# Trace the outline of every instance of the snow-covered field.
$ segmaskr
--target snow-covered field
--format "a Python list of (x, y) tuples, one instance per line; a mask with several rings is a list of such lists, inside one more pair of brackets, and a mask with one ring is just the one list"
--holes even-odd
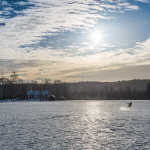
[[(28, 100), (27, 99), (25, 100), (21, 100), (13, 99), (15, 100), (11, 99), (6, 99), (8, 100), (3, 100), (1, 101), (0, 99), (0, 103), (9, 102), (24, 102)], [(35, 99), (31, 99), (27, 101), (38, 101), (37, 102), (41, 100)]]
[(131, 150), (150, 150), (150, 132), (149, 128), (150, 122), (150, 101), (133, 101), (133, 107), (130, 109), (126, 109), (126, 103), (123, 101), (89, 101), (68, 101), (32, 102), (25, 101), (13, 102), (4, 102), (0, 103), (0, 150), (20, 150), (25, 149), (29, 150), (46, 149), (56, 149), (60, 150), (67, 149), (86, 149), (109, 150), (122, 150), (126, 149)]

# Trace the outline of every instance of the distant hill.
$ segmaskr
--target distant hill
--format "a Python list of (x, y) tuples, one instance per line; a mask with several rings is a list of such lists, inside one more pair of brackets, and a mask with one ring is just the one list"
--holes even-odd
[(92, 81), (82, 82), (70, 83), (71, 87), (71, 91), (95, 91), (99, 92), (100, 91), (106, 86), (112, 87), (114, 90), (118, 90), (118, 89), (122, 88), (122, 89), (129, 86), (131, 89), (132, 90), (146, 90), (147, 84), (150, 83), (150, 79), (145, 79), (141, 80), (139, 79), (135, 79), (133, 80), (125, 81), (109, 82), (102, 82)]

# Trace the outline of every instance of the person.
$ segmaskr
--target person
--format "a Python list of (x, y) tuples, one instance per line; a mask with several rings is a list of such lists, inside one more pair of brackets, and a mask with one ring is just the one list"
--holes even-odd
[(126, 106), (130, 108), (132, 106), (132, 102), (128, 103), (127, 102), (128, 106)]

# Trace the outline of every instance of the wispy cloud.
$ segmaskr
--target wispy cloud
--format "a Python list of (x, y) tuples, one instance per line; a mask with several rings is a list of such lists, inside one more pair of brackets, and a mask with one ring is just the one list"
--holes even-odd
[[(62, 57), (58, 55), (59, 56), (52, 57), (51, 60), (46, 59), (44, 60), (40, 60), (40, 57), (35, 60), (30, 61), (26, 60), (1, 60), (0, 64), (5, 71), (7, 75), (8, 74), (13, 71), (17, 71), (21, 74), (26, 74), (22, 78), (27, 80), (41, 78), (60, 79), (64, 81), (78, 81), (82, 80), (91, 79), (95, 76), (95, 80), (102, 80), (106, 79), (113, 80), (117, 80), (117, 78), (121, 79), (127, 79), (134, 78), (138, 77), (137, 73), (139, 70), (139, 77), (143, 78), (147, 78), (147, 75), (150, 62), (150, 51), (149, 53), (150, 45), (150, 38), (144, 42), (140, 43), (138, 42), (135, 47), (126, 49), (118, 49), (110, 51), (106, 51), (86, 56), (79, 56), (71, 57), (67, 55)], [(45, 53), (45, 59), (47, 54)], [(136, 73), (135, 75), (134, 70)]]
[(32, 0), (23, 2), (21, 1), (8, 3), (7, 1), (2, 2), (2, 6), (3, 10), (1, 15), (3, 19), (6, 17), (5, 21), (7, 25), (4, 30), (0, 29), (1, 33), (0, 40), (3, 44), (0, 45), (0, 48), (10, 51), (11, 48), (17, 50), (20, 45), (30, 45), (32, 48), (32, 44), (38, 44), (42, 40), (46, 38), (46, 36), (50, 36), (66, 32), (67, 31), (71, 31), (75, 32), (75, 30), (80, 29), (87, 29), (96, 23), (96, 19), (108, 19), (115, 18), (108, 15), (103, 15), (106, 11), (111, 10), (121, 11), (130, 10), (137, 10), (138, 6), (131, 5), (128, 3), (123, 3), (112, 1), (111, 4), (106, 4), (103, 2), (91, 0), (86, 1), (86, 0), (71, 2), (70, 0), (64, 1), (59, 0), (55, 0), (55, 2), (51, 0), (47, 1), (47, 0)]
[[(94, 75), (98, 81), (103, 75), (111, 78), (110, 73), (113, 73), (115, 79), (115, 71), (121, 74), (119, 70), (127, 70), (127, 68), (138, 68), (138, 66), (148, 66), (150, 63), (150, 51), (149, 53), (150, 45), (150, 39), (148, 39), (144, 42), (135, 43), (136, 45), (130, 48), (120, 48), (120, 44), (116, 44), (109, 42), (103, 41), (98, 44), (93, 44), (88, 38), (88, 33), (92, 27), (101, 21), (100, 28), (103, 21), (113, 20), (115, 22), (115, 17), (112, 13), (123, 13), (131, 10), (135, 11), (139, 10), (139, 6), (133, 5), (125, 0), (122, 1), (118, 0), (101, 1), (89, 0), (72, 1), (68, 0), (57, 0), (53, 1), (41, 0), (18, 1), (16, 2), (3, 1), (1, 4), (2, 10), (0, 14), (0, 34), (0, 64), (2, 67), (0, 71), (4, 71), (4, 73), (8, 74), (13, 71), (16, 71), (22, 74), (22, 78), (27, 80), (45, 78), (60, 79), (70, 81), (83, 79), (91, 79)], [(107, 33), (110, 33), (110, 27), (113, 31), (113, 23), (107, 27)], [(115, 33), (112, 32), (111, 40), (115, 37)], [(146, 3), (150, 2), (147, 0), (138, 0)], [(116, 28), (118, 27), (116, 22)]]
[(144, 3), (150, 3), (150, 1), (148, 0), (133, 0), (136, 1)]

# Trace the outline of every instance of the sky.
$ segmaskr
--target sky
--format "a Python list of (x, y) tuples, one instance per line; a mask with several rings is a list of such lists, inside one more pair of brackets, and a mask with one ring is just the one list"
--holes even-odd
[(9, 77), (13, 71), (17, 72), (20, 78), (29, 82), (33, 80), (40, 82), (46, 79), (55, 80), (61, 80), (65, 82), (94, 81), (106, 82), (104, 81), (112, 82), (121, 80), (144, 79), (150, 79), (150, 0), (54, 0), (0, 0), (0, 73), (3, 72), (5, 77)]

